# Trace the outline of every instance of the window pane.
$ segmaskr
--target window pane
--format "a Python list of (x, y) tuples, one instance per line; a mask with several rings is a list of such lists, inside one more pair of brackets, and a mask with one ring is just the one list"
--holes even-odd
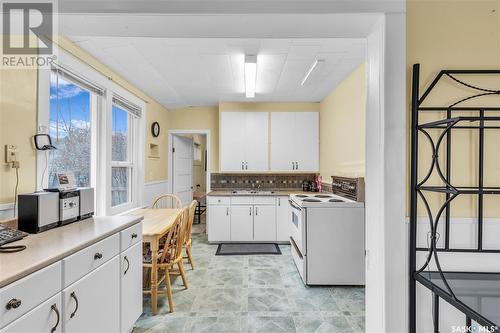
[(59, 77), (55, 74), (51, 72), (50, 93), (50, 127), (49, 132), (57, 149), (49, 152), (49, 187), (57, 186), (56, 173), (70, 171), (74, 172), (77, 185), (84, 187), (90, 185), (91, 143), (91, 93), (76, 85)]
[(112, 109), (112, 161), (128, 161), (128, 142), (129, 114), (124, 110), (114, 105)]
[(125, 203), (129, 201), (129, 168), (125, 167), (112, 167), (112, 206), (116, 206)]

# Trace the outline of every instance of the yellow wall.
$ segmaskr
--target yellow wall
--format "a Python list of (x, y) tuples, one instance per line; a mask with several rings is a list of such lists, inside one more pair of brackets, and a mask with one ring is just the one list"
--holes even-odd
[[(2, 70), (0, 72), (0, 142), (2, 161), (3, 162), (4, 144), (16, 144), (19, 148), (19, 159), (21, 163), (19, 193), (35, 191), (36, 186), (36, 167), (35, 152), (31, 143), (32, 137), (36, 132), (37, 90), (37, 72), (33, 70)], [(140, 98), (147, 102), (146, 113), (146, 145), (145, 154), (148, 155), (150, 142), (160, 144), (160, 159), (145, 159), (145, 181), (151, 181), (167, 179), (167, 143), (168, 113), (166, 109), (157, 102), (84, 51), (64, 37), (60, 37), (58, 41), (60, 47), (94, 68)], [(8, 168), (0, 162), (0, 203), (8, 203), (13, 202), (15, 181), (14, 170)], [(150, 128), (153, 121), (159, 121), (162, 131), (159, 138), (152, 138)]]
[(218, 172), (219, 168), (219, 140), (219, 119), (218, 115), (219, 111), (218, 107), (187, 107), (189, 108), (184, 108), (173, 110), (169, 112), (169, 128), (174, 130), (181, 129), (206, 129), (210, 130), (210, 146), (211, 172)]
[(35, 188), (35, 181), (36, 155), (32, 143), (32, 137), (36, 132), (36, 113), (37, 71), (32, 69), (24, 69), (20, 70), (8, 69), (0, 69), (0, 165), (0, 204), (13, 202), (16, 179), (14, 169), (4, 163), (5, 149), (5, 145), (12, 144), (18, 146), (18, 159), (20, 163), (19, 176), (19, 193), (33, 191)]
[(329, 94), (320, 104), (320, 172), (325, 182), (330, 182), (332, 175), (351, 177), (364, 177), (365, 173), (365, 120), (366, 98), (366, 67), (363, 63), (356, 69)]
[[(407, 8), (407, 111), (410, 116), (411, 66), (415, 63), (421, 63), (420, 79), (421, 83), (420, 88), (427, 87), (435, 75), (442, 69), (500, 69), (500, 1), (430, 1), (408, 0)], [(461, 130), (453, 135), (454, 148), (452, 152), (453, 159), (452, 180), (457, 185), (477, 185), (477, 132)], [(485, 135), (486, 158), (485, 165), (487, 181), (491, 184), (500, 185), (500, 174), (498, 167), (500, 163), (500, 132), (491, 131)], [(448, 81), (439, 87), (439, 93), (430, 96), (430, 103), (447, 105), (456, 96), (471, 93)], [(477, 199), (471, 196), (456, 199), (452, 207), (453, 215), (463, 217), (477, 216)], [(486, 197), (485, 208), (485, 217), (500, 217), (500, 202), (497, 197)], [(425, 142), (425, 138), (420, 137), (423, 149), (420, 154), (420, 171), (428, 168), (430, 160), (430, 149)], [(443, 202), (443, 196), (427, 194), (434, 212), (438, 209), (438, 202)], [(472, 76), (472, 81), (486, 86), (500, 88), (500, 81), (485, 81)], [(486, 104), (495, 103), (499, 106), (500, 100), (487, 99), (479, 102)], [(440, 183), (435, 173), (429, 181), (434, 184)], [(437, 114), (429, 114), (424, 120), (436, 119)], [(419, 203), (419, 214), (424, 215), (423, 205)], [(445, 150), (440, 150), (441, 156), (445, 155)], [(435, 130), (433, 136), (437, 135)]]

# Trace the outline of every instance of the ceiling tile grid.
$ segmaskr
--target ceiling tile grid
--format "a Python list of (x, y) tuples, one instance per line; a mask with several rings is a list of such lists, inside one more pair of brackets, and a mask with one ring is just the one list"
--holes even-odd
[[(201, 106), (216, 105), (222, 101), (319, 102), (350, 73), (365, 60), (366, 44), (364, 39), (327, 38), (323, 39), (248, 39), (226, 38), (190, 38), (94, 37), (70, 37), (75, 43), (169, 109), (191, 106)], [(245, 99), (244, 88), (244, 54), (257, 54), (257, 72), (256, 95), (254, 99)], [(302, 87), (301, 82), (308, 70), (317, 58), (325, 61), (313, 71), (306, 83)]]

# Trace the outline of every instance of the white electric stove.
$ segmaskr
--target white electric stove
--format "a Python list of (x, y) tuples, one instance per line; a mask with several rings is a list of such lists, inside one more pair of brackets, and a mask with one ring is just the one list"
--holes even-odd
[(290, 229), (293, 259), (304, 283), (310, 285), (365, 285), (365, 239), (364, 216), (364, 203), (358, 200), (364, 196), (358, 192), (364, 189), (361, 178), (346, 178), (332, 177), (335, 194), (325, 193), (296, 194), (289, 197), (291, 224)]

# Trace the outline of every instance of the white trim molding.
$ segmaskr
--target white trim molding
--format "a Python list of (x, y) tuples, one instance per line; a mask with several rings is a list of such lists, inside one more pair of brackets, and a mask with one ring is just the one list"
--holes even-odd
[[(97, 103), (92, 114), (92, 143), (93, 149), (91, 159), (91, 184), (96, 190), (95, 202), (96, 206), (96, 215), (112, 215), (141, 206), (144, 187), (145, 147), (146, 102), (132, 93), (110, 80), (104, 75), (64, 50), (59, 49), (57, 63), (65, 68), (105, 89), (105, 95), (93, 99), (92, 103)], [(133, 134), (133, 174), (131, 178), (131, 202), (115, 207), (111, 207), (111, 143), (112, 137), (111, 130), (112, 98), (115, 93), (141, 108), (142, 117), (135, 120), (131, 129)], [(38, 69), (38, 88), (37, 133), (48, 133), (50, 112), (50, 69)], [(48, 176), (43, 177), (46, 164), (44, 152), (38, 151), (37, 156), (37, 168), (36, 187), (38, 191), (48, 187)]]
[(144, 183), (143, 190), (142, 206), (145, 207), (151, 206), (153, 199), (163, 194), (170, 193), (169, 182), (168, 180), (161, 180), (159, 181), (155, 181)]
[(4, 204), (0, 204), (0, 220), (6, 219), (15, 218), (15, 216), (13, 216), (18, 214), (14, 214), (14, 203), (6, 203)]
[(206, 183), (206, 191), (207, 193), (211, 191), (211, 148), (211, 133), (210, 129), (174, 129), (168, 131), (168, 172), (170, 181), (169, 186), (169, 193), (172, 193), (173, 187), (173, 159), (172, 161), (173, 137), (175, 135), (179, 135), (186, 134), (190, 135), (194, 134), (201, 135), (205, 135), (206, 137), (207, 160)]

